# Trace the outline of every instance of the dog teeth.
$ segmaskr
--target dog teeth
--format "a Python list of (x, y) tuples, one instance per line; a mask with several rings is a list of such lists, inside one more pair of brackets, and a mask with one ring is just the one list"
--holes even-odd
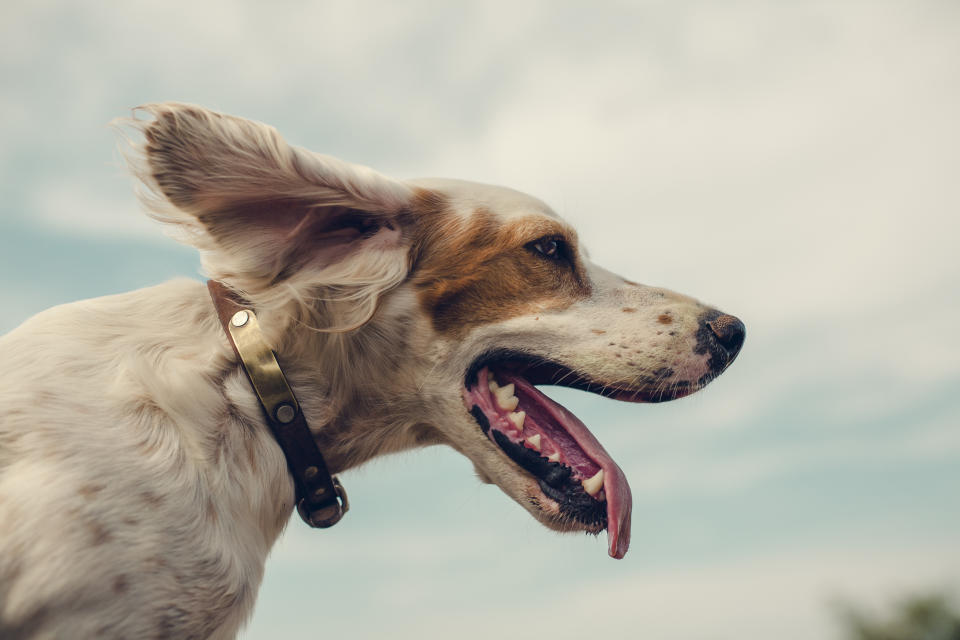
[(592, 477), (582, 481), (582, 485), (587, 494), (591, 496), (595, 496), (600, 491), (603, 486), (604, 474), (603, 470), (601, 469)]
[(500, 387), (493, 391), (500, 409), (508, 411), (513, 411), (517, 407), (519, 400), (514, 394), (515, 387), (513, 383), (508, 384)]
[(526, 439), (527, 444), (534, 450), (539, 452), (541, 449), (541, 434), (536, 434)]
[(553, 452), (555, 453), (550, 454), (547, 458), (548, 461), (553, 462), (559, 462), (560, 460), (560, 452), (558, 451)]
[(523, 410), (518, 412), (512, 412), (507, 415), (507, 417), (514, 426), (518, 432), (522, 432), (526, 414)]

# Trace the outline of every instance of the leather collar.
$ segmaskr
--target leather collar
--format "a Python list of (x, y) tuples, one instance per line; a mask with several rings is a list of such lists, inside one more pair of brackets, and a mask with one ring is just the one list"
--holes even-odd
[(337, 523), (349, 509), (347, 495), (339, 480), (331, 475), (311, 433), (299, 404), (290, 388), (273, 352), (264, 341), (257, 318), (251, 305), (219, 281), (209, 280), (207, 286), (228, 340), (236, 353), (259, 400), (268, 425), (284, 453), (296, 487), (298, 513), (307, 524), (316, 528), (327, 528)]

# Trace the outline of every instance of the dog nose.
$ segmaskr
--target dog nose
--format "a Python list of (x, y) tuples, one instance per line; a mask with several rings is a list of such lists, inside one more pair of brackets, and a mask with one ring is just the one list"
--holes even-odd
[(731, 360), (736, 356), (743, 344), (745, 337), (745, 326), (739, 319), (731, 315), (723, 314), (706, 323), (716, 339), (728, 353)]
[(697, 345), (694, 351), (699, 354), (709, 353), (708, 366), (713, 373), (718, 374), (731, 364), (738, 354), (743, 344), (745, 337), (745, 328), (743, 323), (736, 317), (713, 310), (708, 310), (699, 319), (699, 329), (697, 333)]

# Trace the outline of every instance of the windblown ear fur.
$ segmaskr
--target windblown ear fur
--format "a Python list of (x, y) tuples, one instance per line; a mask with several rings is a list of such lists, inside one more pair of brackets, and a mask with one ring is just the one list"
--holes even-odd
[(166, 103), (141, 106), (133, 114), (145, 113), (149, 118), (122, 121), (142, 137), (125, 154), (130, 167), (146, 188), (139, 193), (151, 217), (169, 225), (178, 239), (199, 248), (207, 276), (223, 281), (256, 302), (276, 307), (292, 300), (349, 299), (361, 307), (360, 317), (372, 315), (379, 294), (402, 281), (407, 271), (407, 254), (398, 220), (414, 198), (412, 188), (366, 168), (291, 146), (270, 126), (185, 104)]

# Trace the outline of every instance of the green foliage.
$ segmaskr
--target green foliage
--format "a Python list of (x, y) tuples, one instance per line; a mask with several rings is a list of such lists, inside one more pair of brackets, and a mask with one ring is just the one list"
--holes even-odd
[(949, 599), (942, 595), (933, 594), (909, 598), (899, 605), (892, 616), (886, 619), (880, 619), (853, 607), (845, 606), (841, 614), (846, 630), (845, 638), (852, 640), (960, 640), (960, 612)]

